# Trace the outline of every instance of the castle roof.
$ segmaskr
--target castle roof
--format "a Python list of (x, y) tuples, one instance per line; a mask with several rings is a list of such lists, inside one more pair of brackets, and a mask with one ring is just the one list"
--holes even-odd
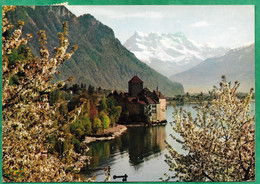
[(153, 91), (154, 97), (160, 99), (165, 99), (165, 96), (163, 95), (162, 94), (160, 91), (156, 90), (157, 91)]
[(148, 104), (156, 104), (158, 102), (154, 101), (156, 100), (150, 97), (146, 97), (146, 98), (148, 102)]
[(137, 99), (137, 103), (144, 105), (146, 105), (148, 104), (144, 101)]
[(138, 76), (134, 76), (128, 83), (143, 83), (143, 82)]
[(147, 88), (145, 88), (137, 95), (140, 96), (150, 96), (151, 97), (152, 96), (152, 92)]

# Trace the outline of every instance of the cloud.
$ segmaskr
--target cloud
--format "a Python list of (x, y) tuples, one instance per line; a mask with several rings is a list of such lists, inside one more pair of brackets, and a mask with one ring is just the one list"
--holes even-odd
[(229, 27), (228, 30), (232, 31), (236, 31), (238, 29), (235, 27)]
[(107, 18), (116, 19), (135, 18), (139, 18), (154, 19), (163, 18), (165, 15), (162, 13), (157, 11), (151, 10), (138, 11), (134, 9), (129, 8), (120, 6), (80, 6), (71, 5), (67, 7), (74, 12), (77, 16), (82, 15), (87, 13), (91, 14), (95, 16), (102, 16)]
[(191, 27), (199, 28), (202, 27), (206, 27), (210, 25), (207, 21), (198, 21), (200, 22), (196, 22), (188, 26)]
[(162, 18), (163, 16), (162, 14), (154, 11), (150, 11), (136, 12), (129, 12), (127, 11), (123, 12), (117, 11), (119, 12), (113, 11), (109, 11), (105, 10), (101, 12), (100, 11), (92, 12), (96, 14), (96, 15), (100, 15), (105, 16), (112, 19), (119, 19), (134, 18), (138, 18), (155, 19)]
[(153, 11), (143, 11), (145, 12), (134, 13), (130, 13), (119, 15), (116, 17), (112, 17), (115, 18), (147, 18), (152, 19), (163, 18), (163, 15), (157, 12)]

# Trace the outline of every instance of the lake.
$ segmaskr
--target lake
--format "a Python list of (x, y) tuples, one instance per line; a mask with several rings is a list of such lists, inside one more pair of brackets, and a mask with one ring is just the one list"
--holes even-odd
[[(173, 114), (174, 109), (172, 105), (167, 105), (166, 118), (168, 122), (166, 126), (150, 127), (128, 127), (128, 130), (121, 136), (109, 141), (104, 141), (94, 142), (89, 145), (88, 155), (92, 157), (91, 162), (87, 169), (82, 171), (82, 178), (89, 177), (95, 174), (97, 176), (96, 181), (102, 183), (105, 179), (105, 174), (104, 167), (111, 166), (111, 182), (122, 181), (122, 179), (113, 179), (113, 175), (122, 175), (127, 174), (128, 176), (127, 181), (133, 182), (154, 181), (161, 181), (159, 178), (164, 176), (164, 173), (172, 174), (168, 171), (169, 167), (164, 161), (167, 152), (164, 141), (166, 140), (172, 144), (177, 151), (183, 152), (179, 144), (172, 141), (169, 135), (174, 133), (169, 122), (173, 122), (172, 112)], [(193, 104), (184, 104), (186, 105), (179, 106), (195, 115), (195, 112), (192, 108)], [(252, 102), (251, 109), (254, 109), (256, 103)]]

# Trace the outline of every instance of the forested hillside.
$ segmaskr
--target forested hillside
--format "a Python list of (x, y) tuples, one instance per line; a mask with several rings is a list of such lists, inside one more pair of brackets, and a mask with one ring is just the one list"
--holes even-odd
[(47, 46), (50, 50), (57, 45), (57, 33), (62, 30), (62, 22), (68, 21), (69, 27), (69, 38), (71, 41), (71, 45), (78, 44), (78, 49), (72, 57), (60, 67), (60, 74), (54, 76), (54, 81), (63, 80), (72, 75), (74, 79), (73, 83), (84, 83), (93, 85), (97, 87), (101, 86), (102, 88), (123, 90), (127, 90), (128, 81), (130, 80), (133, 75), (138, 75), (144, 82), (147, 88), (154, 89), (158, 86), (161, 91), (167, 96), (172, 96), (175, 94), (182, 94), (184, 91), (183, 86), (179, 83), (173, 82), (168, 79), (149, 67), (145, 64), (137, 59), (131, 52), (121, 45), (120, 41), (116, 39), (112, 29), (98, 21), (90, 14), (77, 17), (73, 14), (64, 6), (38, 6), (34, 7), (18, 7), (16, 11), (8, 14), (8, 18), (13, 22), (20, 20), (24, 21), (25, 25), (23, 29), (23, 33), (31, 33), (33, 36), (29, 44), (33, 54), (39, 53), (39, 46), (37, 38), (37, 31), (42, 30), (46, 30), (47, 40)]

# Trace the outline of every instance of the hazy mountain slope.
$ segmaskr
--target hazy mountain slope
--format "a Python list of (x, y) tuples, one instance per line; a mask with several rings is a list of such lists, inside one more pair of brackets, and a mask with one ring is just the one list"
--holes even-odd
[(68, 78), (69, 75), (72, 75), (77, 83), (84, 83), (111, 89), (127, 90), (128, 82), (135, 73), (144, 81), (144, 85), (151, 89), (155, 89), (158, 84), (159, 88), (165, 95), (170, 96), (183, 93), (183, 86), (179, 83), (173, 82), (152, 69), (142, 62), (138, 60), (135, 56), (124, 47), (121, 44), (115, 37), (112, 29), (104, 25), (89, 14), (77, 17), (66, 8), (62, 6), (38, 6), (34, 7), (18, 7), (14, 13), (7, 14), (12, 23), (22, 19), (25, 23), (23, 31), (25, 33), (32, 33), (34, 37), (29, 44), (34, 54), (39, 53), (39, 45), (37, 39), (37, 31), (42, 29), (46, 31), (48, 46), (50, 50), (57, 45), (57, 33), (61, 31), (63, 21), (68, 21), (69, 25), (69, 40), (71, 45), (77, 44), (79, 48), (71, 59), (60, 67), (61, 74), (59, 76), (55, 76), (55, 81)]
[(208, 59), (198, 65), (187, 71), (171, 76), (170, 79), (181, 82), (184, 86), (186, 92), (198, 92), (202, 91), (206, 92), (209, 90), (211, 90), (214, 85), (218, 85), (221, 79), (221, 75), (226, 75), (228, 81), (236, 82), (234, 81), (238, 80), (241, 84), (238, 91), (245, 92), (249, 92), (250, 88), (254, 88), (255, 84), (255, 44), (249, 46), (229, 51), (228, 53), (223, 56), (219, 57), (213, 58)]
[(170, 76), (184, 71), (189, 69), (203, 61), (208, 58), (223, 55), (229, 50), (221, 47), (215, 47), (211, 45), (197, 43), (187, 38), (183, 33), (179, 32), (173, 34), (169, 34), (153, 33), (146, 34), (139, 32), (135, 32), (124, 44), (125, 47), (132, 52), (142, 61), (150, 66), (157, 71), (166, 76)]

